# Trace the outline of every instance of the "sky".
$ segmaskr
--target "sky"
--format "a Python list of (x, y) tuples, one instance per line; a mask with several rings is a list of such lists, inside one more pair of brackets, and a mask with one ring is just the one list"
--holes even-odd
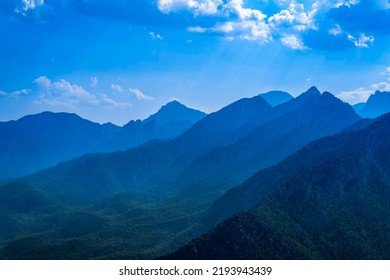
[(287, 1), (283, 0), (29, 0), (0, 0), (0, 122), (44, 111), (71, 112), (96, 122), (109, 122), (122, 125), (133, 119), (144, 119), (169, 101), (177, 100), (186, 105), (210, 113), (244, 97), (249, 97), (272, 90), (284, 90), (296, 97), (314, 84), (321, 91), (329, 91), (344, 101), (353, 104), (364, 101), (377, 90), (390, 91), (390, 2), (386, 0)]

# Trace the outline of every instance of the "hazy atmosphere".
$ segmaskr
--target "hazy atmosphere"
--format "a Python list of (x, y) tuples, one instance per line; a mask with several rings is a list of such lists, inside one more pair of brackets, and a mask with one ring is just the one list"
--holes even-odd
[[(326, 1), (242, 0), (0, 0), (0, 260), (281, 260), (390, 260), (390, 5), (389, 1), (349, 0)], [(227, 268), (213, 275), (266, 275), (259, 267)]]
[(145, 118), (167, 102), (176, 99), (187, 105), (210, 113), (242, 97), (250, 97), (273, 89), (284, 90), (296, 96), (312, 85), (331, 92), (343, 100), (354, 104), (365, 100), (376, 90), (389, 90), (390, 66), (390, 14), (388, 1), (356, 0), (318, 1), (240, 0), (135, 0), (130, 1), (66, 0), (1, 0), (0, 5), (0, 75), (0, 120), (16, 119), (24, 115), (44, 111), (73, 112), (96, 122), (111, 122), (122, 125), (132, 119)]

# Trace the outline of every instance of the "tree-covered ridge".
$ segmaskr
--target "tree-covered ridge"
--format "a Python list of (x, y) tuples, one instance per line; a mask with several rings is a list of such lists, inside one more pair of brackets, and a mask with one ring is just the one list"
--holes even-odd
[[(192, 241), (166, 258), (183, 259), (348, 259), (390, 259), (390, 244), (388, 234), (390, 227), (390, 156), (390, 115), (386, 115), (363, 130), (345, 132), (313, 142), (274, 167), (261, 171), (251, 178), (243, 185), (230, 191), (218, 201), (213, 211), (221, 212), (231, 206), (237, 214), (219, 225), (209, 233)], [(247, 210), (241, 214), (237, 212)]]

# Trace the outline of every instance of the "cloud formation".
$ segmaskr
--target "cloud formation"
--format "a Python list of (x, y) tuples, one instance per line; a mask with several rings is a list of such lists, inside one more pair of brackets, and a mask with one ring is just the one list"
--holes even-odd
[(385, 76), (385, 80), (371, 85), (368, 87), (362, 87), (354, 90), (341, 92), (341, 93), (336, 96), (339, 97), (339, 98), (351, 104), (355, 104), (361, 102), (366, 102), (370, 95), (374, 94), (376, 90), (383, 91), (389, 91), (390, 93), (390, 67), (387, 67), (384, 72), (380, 73), (384, 76)]
[(11, 92), (8, 93), (8, 92), (0, 90), (0, 96), (13, 96), (26, 95), (30, 93), (30, 90), (26, 89), (21, 89), (23, 90), (18, 90)]
[(145, 95), (141, 90), (137, 89), (138, 88), (132, 89), (131, 88), (127, 90), (134, 95), (138, 100), (144, 100), (148, 101), (153, 100), (153, 97)]
[(164, 39), (163, 36), (162, 36), (159, 34), (153, 32), (149, 32), (150, 37), (154, 40), (162, 40)]
[(90, 79), (91, 81), (90, 87), (94, 88), (98, 85), (98, 81), (97, 77), (93, 77)]
[(122, 87), (123, 86), (121, 86), (117, 84), (111, 84), (111, 90), (112, 88), (115, 92), (122, 93), (124, 91)]
[[(373, 24), (371, 15), (381, 13), (380, 17), (374, 20), (388, 22), (381, 24), (390, 28), (390, 14), (388, 10), (390, 6), (386, 1), (356, 0), (309, 0), (293, 1), (275, 0), (263, 1), (252, 8), (245, 7), (250, 4), (241, 0), (158, 0), (157, 7), (162, 13), (170, 15), (174, 13), (189, 12), (193, 14), (195, 20), (205, 17), (209, 19), (208, 24), (191, 25), (187, 27), (188, 32), (211, 33), (231, 39), (238, 39), (256, 41), (260, 44), (264, 44), (276, 39), (280, 40), (283, 45), (293, 49), (308, 49), (305, 41), (308, 31), (323, 32), (322, 40), (334, 41), (333, 36), (344, 35), (337, 39), (343, 41), (342, 45), (346, 46), (345, 42), (350, 42), (349, 47), (369, 48), (373, 45), (374, 37), (370, 29)], [(354, 19), (347, 22), (338, 15), (341, 11)], [(278, 7), (271, 10), (267, 6)], [(366, 22), (363, 27), (360, 22)], [(350, 28), (353, 24), (357, 28)]]
[(362, 47), (367, 48), (370, 46), (372, 46), (375, 40), (373, 36), (367, 36), (363, 33), (361, 33), (357, 38), (349, 34), (348, 35), (348, 40), (352, 41), (356, 47)]
[[(338, 49), (333, 45), (340, 44), (340, 49), (347, 48), (369, 48), (373, 46), (373, 39), (380, 34), (390, 34), (390, 3), (386, 0), (299, 0), (295, 1), (275, 0), (252, 1), (236, 0), (140, 0), (124, 1), (120, 0), (104, 1), (69, 1), (19, 0), (3, 0), (7, 3), (0, 3), (0, 14), (3, 7), (8, 10), (11, 4), (14, 8), (14, 12), (25, 15), (31, 11), (38, 10), (45, 11), (54, 17), (68, 18), (67, 12), (96, 17), (104, 17), (111, 20), (126, 21), (131, 24), (161, 27), (166, 26), (186, 29), (190, 32), (214, 34), (231, 40), (235, 39), (253, 41), (264, 44), (277, 40), (287, 47), (294, 49), (307, 49), (319, 47), (324, 50), (329, 45), (331, 50)], [(153, 40), (160, 40), (164, 39), (162, 35), (154, 31), (148, 33)], [(325, 43), (316, 42), (312, 45), (312, 40), (318, 40)], [(320, 32), (321, 36), (315, 35)]]
[(302, 39), (296, 36), (291, 34), (292, 35), (287, 35), (282, 37), (281, 40), (282, 44), (292, 49), (301, 50), (306, 49), (306, 48), (303, 43)]
[(15, 13), (19, 13), (24, 15), (25, 16), (27, 11), (36, 9), (36, 8), (41, 6), (44, 5), (44, 0), (22, 0), (15, 8)]
[(178, 11), (184, 9), (192, 10), (195, 15), (209, 15), (217, 13), (223, 2), (222, 0), (160, 0), (156, 3), (160, 11), (166, 14), (168, 14), (173, 11)]
[(125, 109), (126, 108), (131, 108), (133, 106), (132, 104), (128, 102), (124, 102), (116, 101), (109, 97), (105, 94), (102, 94), (102, 100), (101, 98), (102, 103), (104, 103), (112, 106), (112, 107)]
[[(52, 106), (63, 106), (71, 108), (75, 108), (79, 105), (88, 105), (97, 106), (99, 105), (107, 107), (107, 106), (117, 108), (128, 108), (132, 107), (132, 104), (128, 102), (115, 100), (106, 94), (102, 93), (93, 93), (89, 92), (79, 85), (71, 83), (63, 79), (54, 82), (45, 76), (40, 76), (33, 82), (38, 86), (39, 96), (39, 100), (35, 101), (39, 104), (44, 104)], [(118, 92), (123, 92), (123, 87), (112, 83), (111, 87)], [(97, 79), (91, 78), (93, 85), (97, 86)]]
[(148, 101), (155, 99), (154, 98), (145, 94), (139, 89), (135, 88), (131, 88), (125, 89), (120, 85), (116, 84), (111, 84), (111, 89), (118, 93), (123, 93), (128, 94), (135, 97), (139, 100), (143, 100)]
[(99, 101), (95, 95), (90, 93), (80, 86), (75, 84), (72, 84), (67, 81), (63, 79), (53, 82), (49, 78), (45, 76), (39, 76), (34, 82), (39, 86), (40, 95), (42, 100), (49, 100), (58, 102), (61, 104), (67, 103), (66, 104), (74, 105), (83, 102), (96, 105), (99, 104)]

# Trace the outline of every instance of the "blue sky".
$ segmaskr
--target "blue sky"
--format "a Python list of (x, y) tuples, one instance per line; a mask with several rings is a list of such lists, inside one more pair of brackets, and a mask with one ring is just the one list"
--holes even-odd
[(376, 90), (390, 90), (390, 3), (386, 0), (287, 1), (281, 0), (130, 0), (0, 0), (0, 120), (16, 119), (24, 115), (48, 110), (74, 112), (93, 121), (123, 124), (132, 119), (143, 119), (171, 100), (176, 99), (189, 106), (212, 112), (240, 98), (253, 96), (274, 89), (285, 90), (296, 96), (314, 84), (322, 91), (329, 91), (351, 104), (363, 101)]

